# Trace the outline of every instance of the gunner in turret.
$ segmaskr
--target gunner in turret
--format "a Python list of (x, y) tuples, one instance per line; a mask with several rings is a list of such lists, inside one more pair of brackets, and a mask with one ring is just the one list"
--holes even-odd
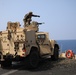
[(30, 25), (31, 20), (32, 22), (31, 18), (34, 17), (41, 17), (38, 15), (34, 15), (33, 12), (31, 12), (27, 13), (24, 17), (23, 22), (24, 20), (24, 27), (28, 25)]

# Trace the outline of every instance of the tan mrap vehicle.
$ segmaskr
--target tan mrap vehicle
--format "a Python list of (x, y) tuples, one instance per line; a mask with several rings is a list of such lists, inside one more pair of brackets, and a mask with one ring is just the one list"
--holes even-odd
[[(25, 60), (29, 66), (30, 67), (34, 68), (37, 67), (37, 66), (39, 62), (40, 58), (48, 58), (46, 57), (51, 56), (51, 59), (56, 60), (58, 60), (59, 52), (59, 47), (56, 41), (54, 40), (50, 40), (49, 38), (49, 34), (46, 32), (39, 32), (39, 24), (40, 24), (42, 23), (34, 22), (33, 22), (29, 25), (24, 28), (25, 27), (21, 28), (20, 25), (20, 23), (18, 22), (8, 22), (7, 25), (7, 29), (5, 31), (1, 31), (0, 34), (0, 51), (1, 63), (1, 67), (6, 67), (6, 66), (8, 67), (12, 65), (12, 61), (23, 61)], [(28, 59), (28, 63), (27, 61)]]

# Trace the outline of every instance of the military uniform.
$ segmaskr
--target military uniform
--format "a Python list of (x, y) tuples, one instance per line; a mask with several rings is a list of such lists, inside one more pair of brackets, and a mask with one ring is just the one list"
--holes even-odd
[(41, 17), (39, 15), (35, 15), (31, 12), (27, 13), (24, 17), (23, 22), (24, 20), (24, 28), (26, 25), (30, 25), (31, 20), (32, 16), (35, 17)]

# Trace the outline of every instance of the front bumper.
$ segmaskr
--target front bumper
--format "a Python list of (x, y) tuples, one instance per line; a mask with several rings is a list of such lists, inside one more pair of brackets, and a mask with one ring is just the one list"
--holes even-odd
[(18, 55), (14, 56), (10, 54), (8, 55), (0, 55), (0, 61), (8, 60), (15, 61), (20, 61), (24, 60), (24, 57), (22, 57)]

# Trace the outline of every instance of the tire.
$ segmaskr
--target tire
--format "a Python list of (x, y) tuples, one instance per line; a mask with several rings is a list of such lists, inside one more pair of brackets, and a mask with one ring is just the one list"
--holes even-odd
[(7, 67), (11, 67), (12, 65), (12, 61), (10, 60), (4, 60), (6, 61), (1, 61), (1, 66), (2, 68)]
[(59, 58), (59, 51), (58, 47), (55, 47), (54, 50), (54, 55), (51, 56), (51, 59), (55, 61), (57, 61)]
[(30, 53), (30, 54), (28, 58), (28, 63), (27, 61), (28, 65), (28, 68), (36, 68), (38, 66), (39, 62), (39, 52), (36, 50), (32, 50)]

